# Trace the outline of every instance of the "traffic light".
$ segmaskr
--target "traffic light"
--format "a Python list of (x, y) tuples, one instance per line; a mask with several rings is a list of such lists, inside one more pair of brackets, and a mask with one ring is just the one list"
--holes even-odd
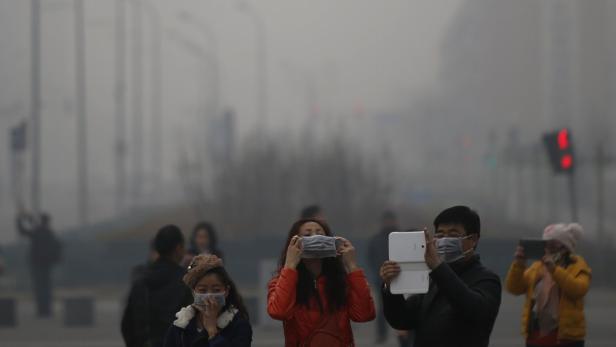
[(573, 151), (573, 146), (570, 129), (564, 128), (557, 131), (545, 133), (543, 137), (544, 143), (552, 166), (555, 173), (573, 173), (575, 166), (575, 159)]

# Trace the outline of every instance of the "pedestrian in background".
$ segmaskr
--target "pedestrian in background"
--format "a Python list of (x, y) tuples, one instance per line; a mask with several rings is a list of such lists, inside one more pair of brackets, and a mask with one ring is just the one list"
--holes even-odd
[[(302, 258), (303, 243), (310, 237), (317, 235), (333, 238), (333, 234), (325, 222), (315, 219), (309, 219), (295, 222), (289, 232), (279, 262), (278, 274), (270, 281), (268, 288), (268, 313), (274, 319), (283, 321), (285, 340), (285, 346), (317, 346), (340, 347), (355, 346), (350, 322), (366, 322), (375, 319), (375, 309), (368, 282), (363, 271), (357, 266), (355, 249), (351, 242), (343, 238), (339, 238), (339, 247), (334, 246), (333, 256), (321, 258)], [(328, 242), (332, 243), (332, 239), (323, 239)], [(332, 250), (321, 249), (323, 252)]]
[(527, 295), (522, 315), (522, 330), (528, 347), (538, 346), (563, 347), (583, 347), (586, 333), (586, 324), (584, 312), (584, 299), (589, 289), (591, 278), (591, 269), (582, 257), (575, 253), (576, 247), (583, 233), (583, 228), (577, 223), (567, 224), (562, 223), (547, 226), (543, 233), (543, 239), (547, 241), (544, 256), (540, 261), (535, 261), (528, 267), (523, 247), (518, 246), (515, 253), (515, 258), (509, 270), (506, 281), (506, 287), (509, 292), (515, 295)]
[(143, 277), (132, 284), (121, 324), (123, 337), (127, 347), (158, 347), (162, 346), (165, 335), (174, 318), (176, 312), (193, 302), (191, 290), (181, 281), (186, 272), (180, 264), (185, 254), (185, 242), (183, 234), (177, 226), (167, 225), (159, 230), (154, 239), (154, 247), (159, 255), (158, 259), (148, 266)]
[(165, 339), (164, 347), (213, 347), (217, 346), (250, 347), (252, 339), (252, 329), (249, 322), (249, 316), (242, 299), (235, 284), (223, 266), (222, 260), (214, 255), (200, 255), (195, 257), (182, 281), (193, 291), (194, 303), (183, 308), (176, 314), (177, 318), (169, 329)]
[(141, 264), (134, 266), (130, 274), (131, 283), (134, 283), (143, 278), (144, 278), (147, 273), (148, 267), (159, 259), (159, 255), (154, 244), (154, 238), (149, 244), (149, 248), (147, 258), (145, 262)]
[(315, 219), (321, 221), (326, 221), (324, 213), (322, 209), (319, 205), (315, 204), (312, 205), (309, 205), (303, 208), (300, 213), (300, 219)]
[(184, 267), (188, 266), (192, 261), (195, 256), (203, 254), (204, 255), (210, 254), (218, 257), (224, 259), (223, 253), (220, 249), (218, 243), (218, 236), (215, 227), (211, 223), (203, 221), (196, 224), (190, 238), (188, 251), (182, 263)]
[(28, 257), (33, 289), (36, 302), (37, 311), (37, 315), (42, 318), (51, 317), (53, 313), (53, 294), (52, 271), (53, 267), (61, 261), (62, 255), (62, 246), (51, 226), (51, 217), (45, 213), (36, 216), (29, 213), (21, 212), (17, 215), (16, 224), (18, 232), (29, 239), (30, 245)]

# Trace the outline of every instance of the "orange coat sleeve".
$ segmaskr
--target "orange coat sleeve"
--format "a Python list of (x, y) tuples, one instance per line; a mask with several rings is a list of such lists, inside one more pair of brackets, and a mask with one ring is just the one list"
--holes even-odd
[(375, 319), (376, 313), (374, 302), (371, 294), (369, 285), (364, 273), (363, 270), (357, 270), (347, 275), (348, 292), (347, 301), (347, 308), (350, 319), (355, 322), (366, 322)]
[(296, 301), (296, 291), (298, 279), (298, 274), (296, 270), (287, 268), (283, 268), (278, 275), (271, 280), (268, 286), (268, 313), (273, 319), (280, 320), (284, 320), (288, 319), (292, 316)]

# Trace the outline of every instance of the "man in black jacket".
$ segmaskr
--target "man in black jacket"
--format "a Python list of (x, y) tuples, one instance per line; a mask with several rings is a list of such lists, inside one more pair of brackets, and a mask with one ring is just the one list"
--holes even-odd
[(142, 277), (137, 279), (131, 287), (127, 305), (122, 318), (121, 327), (123, 337), (127, 347), (162, 346), (165, 333), (175, 318), (175, 314), (183, 307), (192, 304), (193, 298), (190, 289), (183, 284), (182, 279), (186, 270), (179, 265), (185, 253), (184, 238), (179, 228), (173, 225), (168, 225), (159, 230), (154, 240), (154, 246), (160, 257), (147, 267)]
[(385, 317), (391, 326), (396, 329), (415, 331), (415, 347), (436, 346), (442, 347), (455, 346), (483, 347), (489, 345), (489, 338), (499, 309), (501, 298), (501, 286), (499, 277), (482, 265), (475, 251), (480, 235), (480, 219), (476, 212), (465, 206), (456, 206), (441, 212), (434, 221), (435, 233), (434, 237), (426, 231), (426, 246), (425, 259), (427, 266), (431, 269), (429, 290), (426, 294), (410, 296), (406, 301), (404, 296), (391, 294), (389, 290), (389, 283), (400, 274), (400, 266), (394, 262), (386, 261), (380, 269), (380, 275), (384, 283), (382, 290)]

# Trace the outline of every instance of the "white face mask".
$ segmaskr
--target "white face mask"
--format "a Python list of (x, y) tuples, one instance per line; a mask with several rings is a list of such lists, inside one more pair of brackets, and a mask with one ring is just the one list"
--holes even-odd
[(198, 309), (202, 310), (206, 308), (206, 303), (209, 298), (213, 298), (218, 304), (220, 308), (224, 307), (226, 303), (225, 293), (201, 293), (193, 292), (194, 304)]
[(467, 239), (471, 235), (463, 237), (447, 237), (437, 238), (436, 241), (437, 252), (440, 256), (441, 260), (447, 263), (452, 263), (461, 259), (474, 250), (472, 248), (466, 251), (463, 250), (462, 240)]

